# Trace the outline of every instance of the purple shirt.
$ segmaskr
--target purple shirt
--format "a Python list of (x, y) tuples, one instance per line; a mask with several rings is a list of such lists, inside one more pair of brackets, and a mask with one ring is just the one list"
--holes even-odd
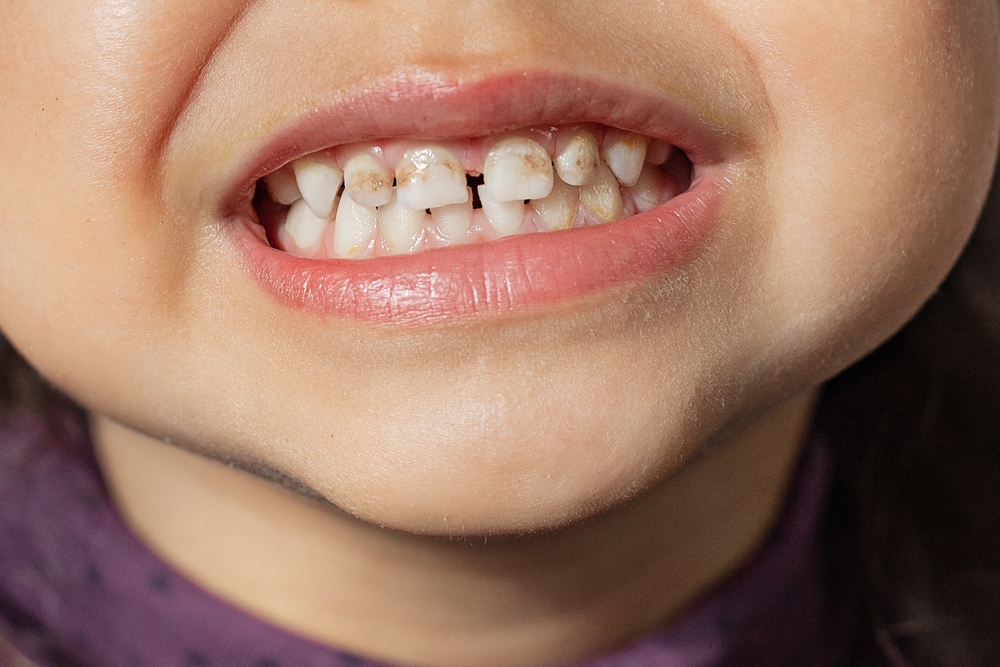
[[(110, 500), (94, 459), (83, 415), (68, 412), (53, 419), (58, 429), (49, 428), (37, 417), (0, 415), (0, 632), (41, 667), (323, 667), (373, 666), (377, 663), (314, 643), (242, 612), (194, 585), (155, 556), (129, 531)], [(621, 651), (585, 663), (586, 667), (821, 667), (829, 664), (829, 643), (825, 637), (823, 579), (818, 556), (817, 530), (823, 512), (830, 469), (829, 452), (816, 437), (807, 446), (781, 518), (761, 550), (740, 572), (691, 608), (679, 622), (638, 640)]]

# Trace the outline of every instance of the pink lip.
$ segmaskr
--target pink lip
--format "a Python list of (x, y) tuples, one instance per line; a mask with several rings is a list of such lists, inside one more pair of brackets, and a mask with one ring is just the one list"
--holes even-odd
[[(374, 322), (414, 323), (526, 311), (660, 275), (687, 263), (703, 249), (718, 224), (729, 181), (723, 162), (740, 150), (734, 134), (707, 127), (674, 101), (610, 84), (570, 78), (520, 74), (461, 84), (428, 77), (401, 81), (348, 98), (330, 108), (308, 115), (259, 154), (244, 172), (225, 201), (226, 228), (243, 265), (263, 289), (287, 305), (320, 315)], [(302, 259), (270, 247), (249, 211), (249, 193), (255, 180), (297, 156), (341, 143), (409, 136), (436, 139), (478, 136), (525, 126), (556, 125), (576, 122), (597, 122), (661, 138), (685, 150), (696, 167), (696, 178), (687, 192), (651, 212), (604, 225), (547, 233), (518, 236), (488, 243), (449, 247), (416, 254), (357, 261)]]

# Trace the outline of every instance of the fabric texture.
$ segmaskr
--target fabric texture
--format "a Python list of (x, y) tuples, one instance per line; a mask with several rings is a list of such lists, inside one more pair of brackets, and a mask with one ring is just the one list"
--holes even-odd
[[(36, 416), (0, 416), (0, 633), (41, 667), (357, 667), (376, 663), (311, 642), (240, 611), (189, 582), (154, 555), (129, 531), (109, 498), (97, 468), (83, 414), (69, 410), (46, 423)], [(828, 664), (829, 652), (824, 632), (824, 592), (817, 541), (831, 466), (829, 452), (815, 436), (805, 450), (782, 517), (759, 553), (737, 574), (693, 607), (680, 621), (613, 654), (587, 662), (585, 667), (821, 667)]]

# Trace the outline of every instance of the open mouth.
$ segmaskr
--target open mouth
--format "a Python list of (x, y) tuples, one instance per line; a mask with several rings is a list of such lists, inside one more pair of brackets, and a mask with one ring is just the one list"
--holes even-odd
[(347, 144), (301, 157), (258, 179), (253, 206), (270, 246), (300, 258), (361, 260), (473, 243), (488, 243), (504, 237), (557, 231), (610, 223), (654, 210), (690, 189), (693, 165), (683, 151), (660, 139), (592, 123), (560, 126), (532, 127), (495, 136), (432, 142), (394, 140)]
[(385, 89), (367, 90), (299, 118), (260, 151), (236, 179), (223, 214), (238, 257), (254, 281), (284, 304), (319, 315), (379, 322), (428, 322), (521, 312), (668, 275), (703, 251), (720, 218), (725, 195), (734, 183), (741, 135), (711, 126), (673, 100), (607, 83), (564, 76), (518, 73), (469, 82), (392, 80)]

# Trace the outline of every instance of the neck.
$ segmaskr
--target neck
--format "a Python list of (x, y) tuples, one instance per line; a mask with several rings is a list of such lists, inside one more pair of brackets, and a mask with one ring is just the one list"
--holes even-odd
[(562, 530), (540, 535), (455, 541), (397, 533), (365, 524), (327, 505), (297, 495), (265, 481), (133, 431), (106, 418), (94, 415), (94, 436), (101, 464), (119, 508), (136, 533), (161, 557), (196, 582), (231, 603), (284, 628), (326, 644), (385, 661), (412, 665), (508, 667), (571, 662), (607, 651), (670, 620), (707, 589), (740, 566), (760, 544), (777, 517), (811, 412), (812, 394), (789, 401), (735, 433), (651, 491), (612, 512)]

